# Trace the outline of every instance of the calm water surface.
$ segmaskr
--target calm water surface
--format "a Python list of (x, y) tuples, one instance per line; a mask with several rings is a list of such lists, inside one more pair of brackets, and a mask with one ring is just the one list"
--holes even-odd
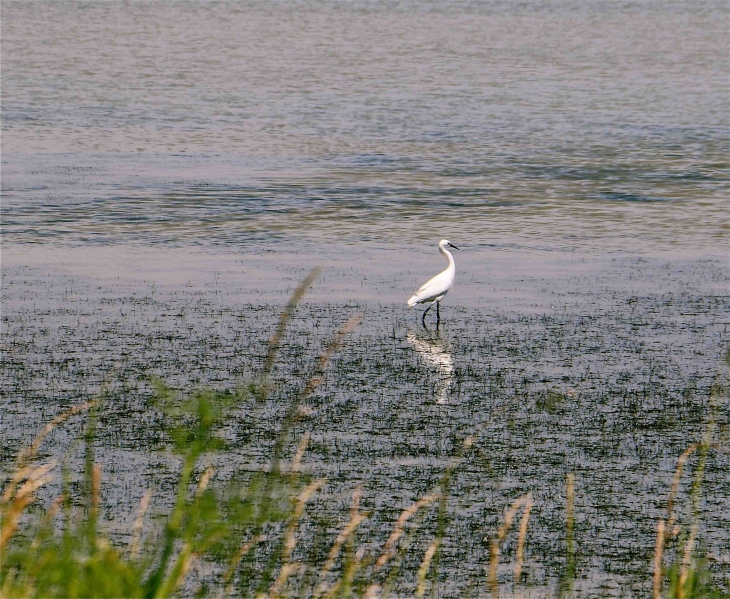
[(295, 243), (302, 238), (338, 243), (373, 242), (405, 246), (442, 237), (476, 242), (588, 250), (724, 252), (728, 163), (727, 6), (721, 2), (488, 2), (276, 3), (250, 2), (43, 2), (31, 4), (9, 1), (3, 5), (3, 135), (4, 245), (45, 241), (61, 244), (194, 243), (239, 246), (263, 238)]
[[(529, 490), (535, 497), (523, 587), (509, 588), (510, 573), (501, 571), (504, 588), (541, 597), (554, 593), (565, 564), (565, 475), (576, 472), (577, 591), (583, 596), (648, 596), (654, 537), (678, 455), (715, 421), (720, 447), (708, 461), (698, 537), (714, 582), (727, 592), (730, 575), (727, 404), (712, 418), (708, 400), (728, 337), (728, 10), (725, 2), (135, 2), (21, 2), (3, 1), (2, 237), (3, 281), (2, 465), (57, 411), (96, 394), (104, 380), (115, 379), (97, 448), (105, 472), (107, 530), (122, 541), (143, 490), (153, 485), (157, 511), (165, 511), (178, 464), (161, 451), (150, 405), (150, 373), (185, 388), (210, 384), (223, 389), (257, 369), (284, 298), (315, 263), (326, 267), (285, 342), (286, 357), (276, 372), (282, 391), (263, 409), (245, 405), (226, 429), (232, 449), (217, 465), (221, 478), (260, 467), (294, 385), (337, 325), (358, 310), (366, 319), (337, 360), (329, 381), (311, 401), (312, 415), (295, 433), (314, 432), (305, 470), (330, 481), (315, 512), (336, 521), (359, 480), (366, 486), (362, 504), (378, 515), (363, 528), (363, 542), (385, 539), (399, 510), (435, 487), (464, 436), (475, 435), (475, 451), (456, 478), (441, 572), (443, 596), (485, 593), (483, 566), (488, 559), (488, 543), (506, 504)], [(402, 302), (441, 265), (434, 243), (444, 236), (462, 248), (441, 332), (424, 331)], [(56, 432), (45, 451), (78, 460), (78, 422)], [(405, 564), (415, 572), (429, 538), (418, 539)], [(689, 522), (686, 486), (681, 487), (682, 524)], [(413, 593), (412, 581), (404, 580), (400, 592)]]

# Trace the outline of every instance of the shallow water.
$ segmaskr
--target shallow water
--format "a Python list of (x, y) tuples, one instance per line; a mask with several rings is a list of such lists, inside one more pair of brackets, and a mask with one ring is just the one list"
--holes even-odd
[[(601, 275), (572, 276), (569, 285), (548, 277), (534, 283), (553, 308), (514, 309), (507, 287), (498, 286), (492, 307), (444, 306), (442, 328), (424, 329), (403, 305), (326, 301), (326, 282), (319, 282), (320, 299), (299, 306), (274, 374), (281, 386), (268, 405), (244, 402), (223, 429), (231, 449), (210, 459), (221, 481), (266, 465), (282, 417), (295, 390), (333, 330), (354, 313), (364, 313), (364, 321), (333, 362), (326, 384), (305, 403), (313, 412), (294, 429), (293, 444), (307, 430), (313, 434), (304, 462), (304, 473), (328, 478), (327, 489), (314, 501), (306, 530), (325, 522), (335, 532), (357, 482), (364, 484), (363, 506), (375, 514), (362, 528), (361, 542), (375, 552), (389, 532), (394, 518), (409, 503), (434, 489), (465, 438), (474, 437), (474, 447), (456, 472), (448, 511), (452, 515), (441, 564), (443, 596), (485, 592), (483, 567), (488, 561), (488, 535), (511, 500), (531, 490), (535, 499), (527, 548), (525, 591), (537, 597), (553, 593), (564, 567), (565, 473), (576, 473), (577, 588), (582, 596), (623, 596), (648, 593), (656, 520), (662, 515), (677, 457), (689, 444), (702, 438), (709, 422), (709, 389), (722, 370), (721, 348), (726, 341), (728, 299), (706, 282), (724, 277), (724, 265), (709, 261), (680, 273), (658, 262), (632, 260), (606, 267)], [(249, 296), (234, 282), (173, 290), (136, 284), (101, 285), (97, 282), (28, 268), (5, 271), (6, 351), (3, 373), (6, 406), (1, 423), (6, 443), (2, 458), (6, 466), (17, 448), (60, 409), (96, 395), (106, 380), (108, 389), (99, 429), (96, 455), (104, 469), (106, 527), (116, 540), (126, 539), (136, 504), (147, 487), (155, 487), (154, 510), (163, 511), (171, 500), (178, 463), (162, 450), (165, 435), (152, 404), (148, 378), (153, 374), (185, 390), (205, 385), (230, 390), (259, 369), (281, 305)], [(727, 406), (714, 416), (722, 445), (710, 454), (703, 487), (700, 536), (716, 582), (724, 581), (730, 565), (726, 551), (730, 497), (727, 493)], [(78, 460), (80, 421), (56, 431), (44, 451)], [(416, 570), (435, 523), (427, 517), (405, 565)], [(688, 477), (680, 489), (680, 523), (688, 522)], [(413, 592), (407, 575), (397, 588), (404, 593)], [(646, 279), (661, 283), (661, 289), (646, 290)], [(505, 569), (502, 579), (509, 589), (510, 573)]]
[(728, 106), (726, 6), (721, 2), (685, 2), (423, 3), (189, 2), (111, 3), (44, 2), (33, 4), (4, 2), (3, 37), (3, 135), (4, 243), (51, 241), (66, 243), (195, 243), (251, 246), (256, 241), (304, 239), (334, 243), (373, 240), (400, 246), (447, 237), (461, 241), (603, 251), (720, 251), (726, 224)]
[[(309, 405), (314, 411), (294, 432), (314, 435), (303, 466), (308, 473), (329, 478), (316, 513), (337, 522), (357, 481), (376, 517), (363, 526), (362, 543), (382, 543), (400, 509), (435, 487), (465, 437), (475, 436), (474, 449), (457, 472), (449, 508), (452, 516), (441, 565), (443, 597), (483, 592), (489, 539), (506, 504), (528, 490), (536, 497), (527, 548), (525, 591), (539, 597), (554, 592), (565, 561), (565, 476), (576, 473), (577, 590), (581, 596), (646, 596), (655, 534), (677, 458), (708, 427), (710, 385), (722, 371), (728, 312), (727, 209), (728, 153), (727, 6), (723, 3), (642, 2), (466, 3), (28, 2), (3, 2), (2, 245), (3, 286), (2, 467), (55, 414), (111, 385), (96, 449), (104, 470), (106, 525), (115, 540), (124, 540), (141, 494), (152, 484), (158, 512), (169, 504), (177, 463), (160, 449), (164, 434), (150, 402), (149, 375), (161, 376), (173, 386), (230, 388), (259, 368), (279, 312), (288, 295), (315, 263), (325, 267), (291, 326), (276, 376), (282, 386), (268, 406), (242, 405), (225, 430), (233, 448), (216, 463), (221, 478), (264, 465), (289, 396), (335, 328), (356, 311), (365, 316)], [(730, 575), (727, 406), (715, 416), (720, 446), (708, 459), (699, 537), (715, 583), (727, 590)], [(424, 330), (403, 301), (442, 265), (434, 243), (443, 236), (458, 245), (456, 286), (445, 299), (441, 330)], [(77, 459), (81, 422), (55, 430), (43, 451)], [(412, 572), (422, 557), (427, 534), (406, 557)], [(687, 481), (680, 494), (683, 523), (687, 520)]]

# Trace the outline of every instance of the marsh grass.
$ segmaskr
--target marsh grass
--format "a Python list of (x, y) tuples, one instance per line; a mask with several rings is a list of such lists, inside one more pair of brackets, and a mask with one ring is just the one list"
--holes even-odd
[[(357, 485), (352, 495), (348, 519), (327, 537), (327, 550), (307, 553), (300, 550), (311, 540), (301, 531), (310, 504), (327, 485), (326, 478), (312, 478), (300, 472), (310, 438), (305, 432), (296, 443), (291, 434), (304, 413), (304, 401), (324, 382), (331, 359), (361, 320), (356, 314), (337, 330), (286, 407), (268, 465), (245, 482), (216, 480), (214, 467), (204, 467), (205, 458), (227, 449), (219, 432), (228, 415), (248, 396), (265, 403), (273, 390), (271, 375), (289, 319), (319, 272), (316, 268), (296, 289), (279, 320), (257, 380), (234, 392), (203, 390), (186, 396), (154, 379), (154, 408), (164, 415), (169, 446), (180, 463), (174, 500), (161, 528), (145, 527), (145, 516), (154, 497), (154, 489), (145, 491), (137, 508), (126, 546), (111, 544), (98, 524), (102, 506), (102, 465), (96, 462), (93, 450), (99, 412), (104, 408), (103, 398), (75, 406), (48, 422), (27, 449), (21, 451), (0, 495), (0, 592), (3, 597), (167, 597), (176, 595), (222, 597), (384, 597), (393, 593), (400, 577), (408, 577), (414, 597), (439, 596), (441, 552), (448, 538), (450, 485), (458, 467), (473, 454), (474, 437), (467, 437), (459, 446), (436, 488), (412, 502), (392, 522), (392, 530), (381, 545), (357, 533), (373, 513), (361, 509), (362, 487)], [(706, 459), (713, 445), (714, 418), (711, 414), (703, 441), (691, 445), (679, 457), (667, 498), (666, 514), (658, 520), (653, 562), (647, 565), (654, 597), (683, 598), (721, 596), (720, 590), (711, 586), (706, 564), (697, 549), (701, 493)], [(530, 519), (534, 496), (529, 492), (510, 501), (496, 530), (484, 530), (489, 539), (489, 552), (480, 589), (497, 598), (509, 579), (500, 575), (500, 566), (511, 565), (511, 596), (530, 596), (523, 567), (529, 555)], [(85, 457), (80, 497), (72, 492), (68, 467), (51, 460), (38, 460), (39, 449), (53, 428), (86, 412)], [(566, 477), (565, 564), (555, 595), (572, 596), (580, 548), (575, 546), (575, 476), (570, 472)], [(689, 497), (689, 518), (681, 520), (676, 506), (683, 475), (694, 457), (696, 461)], [(31, 510), (38, 493), (61, 469), (62, 491), (47, 507)], [(215, 582), (195, 586), (193, 572), (202, 567), (216, 568)], [(420, 551), (415, 569), (404, 571), (405, 556), (417, 546)], [(713, 391), (712, 414), (726, 389), (718, 385)], [(502, 551), (509, 534), (517, 536), (515, 552)], [(283, 459), (297, 446), (288, 466)]]
[[(699, 524), (699, 507), (701, 499), (704, 474), (709, 451), (715, 447), (712, 442), (717, 412), (728, 390), (721, 382), (716, 381), (711, 391), (710, 400), (710, 415), (703, 441), (689, 445), (678, 459), (667, 499), (666, 515), (658, 519), (653, 568), (653, 598), (657, 599), (661, 598), (665, 580), (668, 584), (667, 595), (675, 599), (684, 599), (692, 597), (722, 597), (727, 595), (712, 586), (709, 576), (706, 560), (695, 551)], [(676, 502), (685, 466), (693, 455), (698, 456), (689, 495), (689, 521), (682, 527), (677, 522), (678, 518)], [(673, 550), (669, 556), (665, 548), (674, 540)], [(669, 565), (665, 566), (665, 558), (669, 559)], [(730, 358), (729, 351), (726, 358)]]

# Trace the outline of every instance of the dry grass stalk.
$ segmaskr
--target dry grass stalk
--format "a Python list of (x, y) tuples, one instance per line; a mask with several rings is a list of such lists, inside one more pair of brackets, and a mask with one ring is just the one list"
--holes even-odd
[(567, 534), (569, 543), (572, 544), (573, 531), (574, 525), (574, 501), (575, 497), (574, 488), (575, 477), (573, 473), (568, 473), (566, 477), (566, 490)]
[(43, 523), (42, 527), (44, 527), (50, 523), (58, 512), (62, 504), (63, 504), (67, 497), (65, 493), (60, 493), (54, 500), (46, 512), (43, 517)]
[(0, 498), (0, 502), (5, 503), (9, 502), (13, 495), (17, 487), (17, 485), (20, 481), (28, 479), (30, 475), (38, 468), (33, 466), (28, 466), (16, 469), (11, 478), (10, 482), (3, 493), (2, 497)]
[(46, 436), (59, 424), (76, 414), (84, 410), (91, 408), (98, 403), (95, 399), (73, 407), (57, 416), (45, 425), (41, 432), (38, 434), (29, 448), (19, 454), (18, 461), (21, 464), (33, 458)]
[(181, 553), (181, 564), (177, 575), (169, 588), (168, 592), (161, 596), (167, 596), (172, 593), (175, 589), (178, 589), (184, 580), (198, 554), (197, 552), (191, 552), (189, 544), (186, 543)]
[[(15, 581), (16, 573), (14, 569), (9, 569), (6, 576), (3, 586), (0, 589), (0, 596), (4, 599), (11, 596), (11, 590), (13, 590), (13, 585)], [(23, 595), (16, 590), (15, 596), (33, 596), (37, 593), (32, 592), (28, 587), (27, 583)]]
[(310, 439), (310, 433), (306, 432), (303, 436), (301, 440), (292, 462), (290, 469), (290, 473), (295, 473), (299, 472), (301, 468), (301, 464), (302, 460)]
[(575, 514), (574, 506), (575, 504), (575, 493), (574, 489), (575, 483), (575, 475), (569, 472), (566, 477), (566, 555), (567, 561), (565, 574), (561, 582), (561, 596), (564, 594), (572, 594), (572, 586), (575, 574), (574, 526)]
[(683, 599), (684, 595), (684, 589), (689, 575), (692, 557), (692, 551), (694, 547), (696, 535), (699, 526), (695, 523), (692, 528), (688, 539), (685, 545), (678, 587), (677, 590), (677, 599)]
[(4, 494), (2, 503), (8, 506), (3, 506), (2, 528), (0, 530), (0, 550), (2, 550), (16, 531), (19, 517), (26, 507), (32, 503), (35, 498), (34, 494), (37, 489), (49, 482), (53, 478), (48, 473), (57, 463), (53, 461), (37, 467), (22, 468), (23, 476), (14, 476), (16, 486), (20, 481), (25, 480), (15, 493), (8, 496)]
[[(676, 514), (673, 514), (674, 503), (678, 492), (683, 469), (690, 456), (698, 449), (702, 447), (702, 443), (698, 442), (691, 445), (682, 453), (678, 459), (667, 500), (666, 523), (664, 518), (660, 518), (658, 525), (658, 531), (654, 557), (653, 588), (653, 599), (659, 599), (661, 596), (662, 568), (663, 550), (667, 540), (670, 535), (676, 534), (678, 528), (674, 526), (676, 519)], [(693, 528), (693, 534), (689, 536), (693, 543), (695, 528)], [(682, 586), (680, 583), (680, 588), (678, 592), (682, 594)], [(686, 553), (687, 547), (684, 548)]]
[[(225, 595), (227, 598), (233, 596), (233, 576), (238, 566), (245, 555), (256, 545), (266, 539), (265, 535), (261, 534), (256, 536), (252, 539), (244, 543), (231, 561), (228, 569), (224, 577), (222, 589), (224, 589)], [(224, 598), (223, 590), (221, 590), (218, 595), (219, 599)]]
[(382, 568), (395, 554), (395, 547), (398, 541), (403, 534), (405, 525), (408, 519), (414, 515), (419, 509), (440, 498), (440, 494), (432, 494), (422, 498), (403, 511), (395, 523), (393, 531), (384, 546), (383, 552), (378, 559), (375, 565), (376, 571)]
[[(320, 573), (320, 578), (325, 577), (331, 570), (343, 544), (348, 539), (367, 516), (366, 512), (354, 516), (341, 531), (333, 544), (327, 559)], [(315, 592), (315, 596), (322, 594), (326, 589), (320, 588)]]
[[(167, 596), (180, 586), (184, 580), (199, 552), (192, 551), (192, 547), (190, 542), (185, 542), (178, 558), (177, 574), (158, 590), (157, 596)], [(210, 479), (215, 471), (214, 467), (209, 467), (203, 473), (199, 481), (196, 492), (196, 497), (200, 497), (208, 486)]]
[(524, 549), (530, 514), (533, 504), (532, 496), (529, 493), (529, 497), (525, 504), (523, 515), (520, 524), (518, 543), (516, 553), (515, 574), (514, 572), (515, 584), (518, 582), (521, 574), (524, 560)]
[[(178, 558), (178, 563), (174, 566), (177, 570), (174, 577), (171, 577), (157, 592), (155, 597), (167, 597), (172, 596), (175, 592), (182, 584), (195, 561), (204, 550), (192, 551), (192, 545), (187, 541), (183, 546)], [(209, 542), (213, 542), (214, 538), (219, 538), (220, 535), (215, 535)]]
[(270, 588), (267, 597), (281, 597), (280, 591), (290, 576), (303, 567), (301, 563), (288, 562), (282, 566), (282, 567), (279, 575)]
[(655, 547), (654, 558), (653, 585), (653, 599), (661, 599), (662, 569), (662, 558), (665, 539), (665, 522), (663, 518), (660, 517), (657, 528), (657, 538)]
[[(67, 497), (64, 493), (60, 493), (53, 501), (42, 517), (40, 529), (46, 529), (50, 526), (52, 521)], [(35, 537), (31, 543), (31, 547), (35, 550), (39, 548), (42, 538), (40, 535)], [(0, 598), (5, 597), (5, 595), (0, 591)]]
[(278, 441), (274, 450), (274, 457), (272, 462), (271, 471), (275, 473), (280, 473), (282, 456), (288, 432), (295, 420), (301, 412), (301, 403), (307, 397), (324, 381), (324, 373), (331, 357), (341, 344), (344, 337), (358, 325), (362, 319), (362, 314), (357, 314), (348, 320), (343, 326), (338, 329), (319, 358), (314, 373), (297, 395), (296, 399), (291, 405), (282, 425)]
[[(35, 498), (35, 491), (53, 478), (48, 473), (56, 466), (56, 462), (52, 461), (40, 466), (25, 466), (34, 458), (44, 439), (56, 426), (75, 414), (96, 405), (97, 401), (90, 401), (78, 405), (60, 414), (48, 423), (44, 427), (27, 449), (19, 453), (16, 468), (0, 499), (0, 510), (3, 514), (2, 525), (0, 532), (0, 551), (4, 548), (16, 531), (19, 517), (26, 507), (32, 503)], [(49, 512), (52, 519), (58, 507)], [(63, 500), (62, 496), (56, 500), (59, 506)]]
[(379, 584), (375, 583), (367, 587), (367, 588), (362, 596), (362, 599), (377, 599), (382, 588)]
[(306, 292), (321, 272), (321, 267), (315, 267), (299, 285), (295, 290), (281, 314), (275, 331), (270, 339), (262, 377), (263, 384), (268, 387), (268, 380), (285, 331), (288, 323), (294, 310)]
[(418, 571), (418, 582), (415, 596), (420, 599), (425, 595), (426, 579), (430, 566), (432, 560), (442, 540), (436, 537), (431, 543), (425, 553), (421, 564)]
[(90, 522), (93, 522), (93, 528), (94, 534), (91, 535), (90, 541), (94, 547), (98, 547), (98, 539), (96, 533), (96, 523), (98, 519), (100, 500), (100, 495), (102, 468), (100, 464), (93, 464), (91, 472), (90, 488), (91, 494), (90, 501), (89, 518)]
[[(661, 517), (657, 526), (657, 538), (654, 550), (654, 572), (653, 599), (660, 599), (662, 590), (662, 559), (664, 552), (664, 547), (670, 535), (676, 534), (678, 529), (674, 526), (677, 516), (673, 514), (675, 501), (679, 490), (679, 483), (682, 477), (682, 471), (690, 456), (701, 447), (703, 443), (694, 443), (685, 449), (679, 457), (667, 498), (667, 512), (666, 521)], [(685, 547), (685, 557), (688, 571), (691, 556), (691, 547), (694, 543), (695, 525)], [(678, 593), (681, 598), (683, 583), (680, 582)], [(682, 571), (685, 572), (684, 561), (682, 559)], [(687, 550), (690, 552), (688, 557)]]
[(343, 575), (339, 583), (331, 587), (325, 596), (325, 599), (335, 599), (346, 594), (345, 588), (346, 589), (350, 586), (358, 569), (360, 568), (364, 554), (364, 548), (362, 547), (358, 549), (358, 550), (354, 558), (347, 565), (343, 573)]
[(130, 544), (130, 555), (132, 559), (136, 558), (139, 552), (142, 529), (145, 515), (152, 497), (153, 491), (150, 487), (141, 498), (140, 503), (133, 525), (133, 529), (132, 538)]
[(278, 597), (280, 592), (290, 575), (296, 571), (301, 565), (291, 563), (291, 556), (296, 543), (296, 529), (304, 511), (307, 501), (326, 483), (325, 479), (318, 479), (306, 487), (297, 498), (292, 517), (285, 533), (284, 544), (281, 557), (283, 564), (279, 575), (269, 588), (268, 595), (270, 598)]
[(314, 375), (309, 380), (300, 394), (300, 400), (308, 396), (320, 385), (325, 381), (322, 374), (326, 371), (330, 358), (339, 348), (344, 337), (355, 329), (362, 320), (363, 314), (356, 314), (338, 329), (319, 358)]
[(315, 598), (321, 596), (327, 592), (327, 588), (326, 577), (334, 566), (335, 560), (343, 545), (347, 540), (355, 531), (361, 522), (366, 518), (367, 514), (358, 512), (359, 503), (362, 493), (362, 486), (358, 485), (353, 494), (353, 499), (350, 514), (350, 519), (337, 537), (330, 550), (328, 557), (319, 574), (320, 583), (313, 594)]
[(665, 530), (665, 534), (669, 534), (677, 517), (672, 513), (681, 478), (684, 465), (692, 453), (702, 446), (702, 443), (696, 443), (689, 446), (681, 455), (678, 460), (667, 501), (667, 526)]
[(290, 558), (296, 542), (295, 534), (298, 523), (302, 516), (307, 502), (325, 483), (326, 479), (322, 478), (313, 482), (304, 489), (297, 498), (291, 521), (288, 526), (286, 533), (283, 553), (282, 558), (288, 562)]
[(353, 492), (353, 496), (350, 511), (350, 518), (353, 519), (358, 514), (359, 510), (359, 504), (362, 497), (363, 491), (362, 484), (358, 484)]
[(200, 479), (197, 490), (196, 495), (199, 496), (204, 492), (208, 485), (211, 478), (215, 471), (215, 467), (208, 467), (204, 472)]
[(496, 535), (492, 540), (490, 544), (490, 564), (487, 579), (487, 584), (491, 591), (495, 599), (498, 597), (498, 590), (497, 571), (499, 562), (500, 548), (501, 544), (510, 528), (515, 515), (518, 510), (529, 501), (531, 502), (531, 492), (516, 499), (505, 512), (502, 525), (498, 530)]
[(102, 469), (101, 464), (94, 464), (92, 469), (91, 478), (91, 513), (94, 518), (97, 516), (100, 503), (100, 493)]
[(45, 438), (56, 426), (79, 412), (94, 406), (97, 402), (93, 400), (76, 406), (60, 414), (48, 423), (47, 423), (28, 448), (20, 452), (18, 456), (16, 469), (12, 476), (8, 485), (3, 493), (2, 502), (7, 502), (13, 494), (18, 483), (27, 477), (28, 472), (32, 471), (32, 468), (26, 467), (25, 464), (33, 459)]

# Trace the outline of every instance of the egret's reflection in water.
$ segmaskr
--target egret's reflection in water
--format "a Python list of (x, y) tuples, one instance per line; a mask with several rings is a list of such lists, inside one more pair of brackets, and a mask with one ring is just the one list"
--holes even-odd
[(438, 336), (417, 336), (410, 332), (407, 336), (407, 341), (416, 351), (424, 362), (435, 370), (437, 376), (436, 397), (437, 404), (442, 404), (446, 403), (454, 373), (453, 357)]

